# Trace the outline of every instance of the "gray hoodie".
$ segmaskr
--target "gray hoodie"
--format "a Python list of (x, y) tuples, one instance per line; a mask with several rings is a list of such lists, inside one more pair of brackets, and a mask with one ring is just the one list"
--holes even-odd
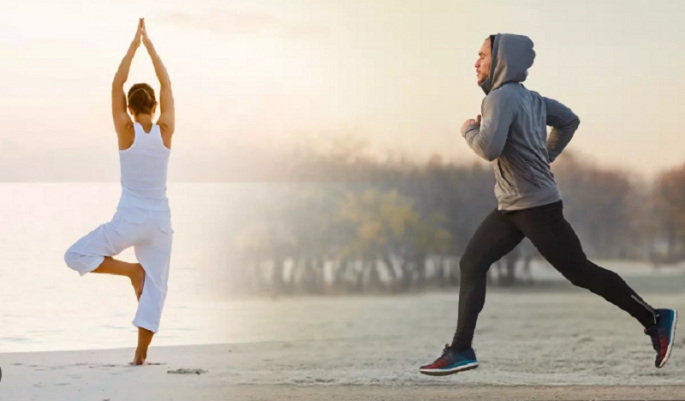
[[(476, 154), (493, 163), (496, 178), (495, 193), (498, 198), (498, 210), (509, 211), (526, 209), (553, 203), (563, 199), (555, 182), (550, 165), (571, 140), (580, 123), (579, 118), (568, 108), (562, 104), (525, 88), (523, 84), (527, 76), (528, 69), (532, 66), (536, 56), (531, 39), (525, 36), (509, 34), (499, 34), (495, 37), (492, 53), (491, 71), (488, 78), (481, 86), (486, 95), (482, 103), (482, 119), (480, 127), (473, 125), (467, 126), (462, 133), (468, 144)], [(547, 125), (553, 127), (548, 138)]]

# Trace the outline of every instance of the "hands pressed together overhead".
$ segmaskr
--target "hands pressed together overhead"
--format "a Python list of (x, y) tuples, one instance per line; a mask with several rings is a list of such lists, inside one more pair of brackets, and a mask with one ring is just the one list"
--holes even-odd
[(147, 47), (151, 42), (147, 33), (144, 18), (140, 18), (136, 34), (134, 39), (133, 44), (136, 48), (140, 46), (141, 42)]

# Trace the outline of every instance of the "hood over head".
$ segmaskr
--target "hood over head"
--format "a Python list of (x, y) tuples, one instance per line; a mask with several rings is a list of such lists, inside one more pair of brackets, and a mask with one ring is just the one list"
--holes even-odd
[(490, 73), (487, 79), (480, 85), (486, 95), (507, 83), (516, 82), (520, 83), (525, 81), (527, 77), (529, 68), (533, 65), (536, 54), (534, 48), (534, 44), (531, 39), (526, 36), (511, 34), (496, 34), (492, 46), (492, 57)]

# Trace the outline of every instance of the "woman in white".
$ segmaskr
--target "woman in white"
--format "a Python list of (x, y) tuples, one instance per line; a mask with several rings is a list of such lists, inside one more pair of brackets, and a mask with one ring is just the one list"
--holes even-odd
[[(112, 110), (115, 129), (117, 133), (120, 161), (122, 193), (116, 212), (111, 221), (102, 225), (72, 245), (65, 255), (65, 261), (68, 266), (82, 275), (89, 273), (111, 274), (130, 278), (139, 304), (133, 323), (138, 329), (138, 344), (132, 364), (141, 365), (146, 364), (147, 350), (154, 334), (158, 331), (163, 307), (166, 297), (173, 232), (171, 225), (170, 209), (166, 193), (167, 169), (174, 126), (174, 105), (169, 77), (147, 34), (143, 20), (141, 18), (136, 35), (113, 80), (112, 93)], [(153, 120), (157, 107), (154, 90), (147, 84), (133, 84), (126, 97), (123, 87), (127, 80), (132, 60), (142, 41), (148, 52), (161, 85), (160, 96), (160, 116), (155, 124)], [(112, 257), (133, 246), (138, 263), (127, 263)], [(133, 116), (133, 121), (127, 111)]]

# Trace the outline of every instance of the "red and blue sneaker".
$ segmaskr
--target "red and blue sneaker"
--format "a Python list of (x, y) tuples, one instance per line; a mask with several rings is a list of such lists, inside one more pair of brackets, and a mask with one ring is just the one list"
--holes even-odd
[(675, 338), (675, 334), (677, 317), (677, 311), (673, 309), (656, 309), (656, 324), (645, 330), (645, 334), (650, 336), (656, 353), (655, 366), (659, 368), (663, 367), (669, 358), (672, 350)]
[(477, 368), (478, 364), (474, 350), (471, 348), (464, 350), (457, 350), (447, 345), (446, 345), (441, 356), (430, 365), (421, 366), (419, 370), (422, 374), (433, 376), (443, 376), (452, 374)]

